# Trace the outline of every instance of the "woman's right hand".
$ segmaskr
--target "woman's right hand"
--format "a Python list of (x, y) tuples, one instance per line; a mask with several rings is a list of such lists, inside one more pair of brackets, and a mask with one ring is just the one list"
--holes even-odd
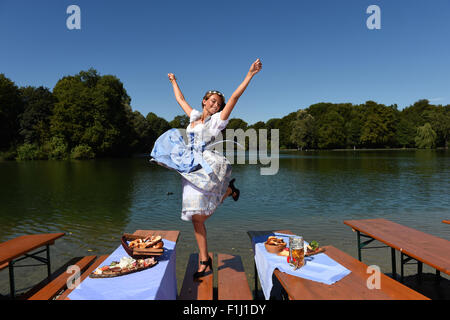
[(259, 58), (251, 65), (249, 72), (253, 75), (254, 75), (260, 71), (262, 67), (262, 64)]
[(168, 76), (168, 77), (171, 82), (175, 80), (176, 80), (175, 75), (173, 73), (169, 73)]

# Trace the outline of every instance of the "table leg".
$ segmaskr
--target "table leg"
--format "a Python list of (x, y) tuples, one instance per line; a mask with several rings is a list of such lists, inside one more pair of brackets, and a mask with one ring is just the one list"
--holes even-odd
[(254, 263), (254, 275), (255, 273), (254, 278), (255, 282), (254, 291), (254, 299), (257, 299), (257, 295), (258, 287), (257, 282), (258, 284), (258, 279), (256, 263)]
[(391, 248), (391, 252), (392, 268), (392, 273), (393, 279), (397, 280), (396, 268), (396, 264), (395, 249), (393, 248)]
[(417, 261), (418, 268), (417, 273), (418, 271), (418, 280), (420, 284), (422, 280), (422, 276), (423, 264), (421, 261)]
[(402, 251), (401, 253), (401, 258), (400, 256), (401, 260), (400, 259), (401, 263), (401, 266), (400, 264), (401, 269), (400, 272), (401, 270), (400, 278), (400, 282), (404, 283), (403, 282), (404, 278), (404, 255)]
[(48, 279), (49, 281), (51, 277), (51, 273), (50, 256), (50, 249), (49, 245), (46, 246), (47, 262)]
[(361, 258), (362, 260), (361, 253), (361, 244), (360, 235), (360, 231), (357, 231), (357, 237), (358, 253), (358, 260), (361, 261), (362, 261)]
[(12, 299), (16, 298), (15, 297), (15, 290), (14, 277), (14, 273), (13, 266), (14, 262), (12, 259), (9, 263), (9, 269), (10, 287), (10, 294)]

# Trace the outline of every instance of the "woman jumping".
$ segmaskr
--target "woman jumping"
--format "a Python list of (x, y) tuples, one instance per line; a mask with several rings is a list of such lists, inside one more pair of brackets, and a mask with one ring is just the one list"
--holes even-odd
[(230, 181), (231, 175), (231, 163), (220, 153), (208, 148), (226, 126), (230, 115), (238, 100), (247, 87), (254, 75), (258, 73), (263, 66), (258, 58), (251, 66), (245, 78), (231, 96), (227, 103), (223, 94), (215, 90), (207, 91), (202, 100), (202, 112), (193, 109), (186, 101), (176, 81), (175, 75), (169, 72), (168, 77), (173, 86), (175, 97), (178, 103), (191, 120), (186, 130), (188, 140), (187, 145), (178, 129), (170, 129), (158, 138), (151, 153), (151, 161), (180, 173), (182, 177), (183, 194), (181, 219), (193, 222), (195, 236), (199, 250), (199, 268), (193, 275), (195, 279), (204, 276), (208, 267), (212, 271), (212, 261), (208, 254), (205, 221), (210, 217), (220, 203), (222, 203), (230, 194), (235, 201), (239, 200), (240, 192), (234, 185), (235, 178)]

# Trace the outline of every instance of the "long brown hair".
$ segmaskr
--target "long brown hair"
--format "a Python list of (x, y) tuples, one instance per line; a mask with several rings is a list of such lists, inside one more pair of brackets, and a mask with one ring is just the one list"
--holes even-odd
[(204, 107), (203, 102), (203, 100), (208, 100), (213, 94), (217, 94), (218, 96), (222, 98), (222, 103), (220, 108), (218, 112), (222, 111), (226, 103), (224, 95), (220, 92), (216, 90), (211, 90), (207, 91), (202, 100), (202, 108)]

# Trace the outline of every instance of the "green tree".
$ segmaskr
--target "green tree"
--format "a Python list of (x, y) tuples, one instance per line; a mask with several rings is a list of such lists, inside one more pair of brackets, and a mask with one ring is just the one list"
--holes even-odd
[(396, 108), (392, 106), (388, 107), (376, 103), (372, 101), (366, 101), (364, 120), (361, 132), (361, 143), (367, 146), (374, 147), (385, 147), (393, 144), (395, 140), (395, 125), (397, 117)]
[(344, 126), (346, 141), (346, 146), (352, 148), (361, 146), (360, 145), (362, 125), (363, 123), (362, 117), (363, 119), (363, 112), (361, 106), (353, 106), (349, 114)]
[(226, 128), (229, 129), (241, 129), (245, 131), (247, 129), (248, 125), (245, 121), (239, 118), (233, 118), (229, 120), (229, 121)]
[[(280, 128), (282, 120), (278, 118), (271, 118), (273, 119), (269, 119), (265, 124), (265, 126), (267, 130), (267, 140), (268, 138), (267, 144), (267, 148), (269, 149), (271, 148), (272, 134), (271, 130), (274, 129), (278, 129), (281, 136), (281, 132)], [(280, 148), (285, 148), (285, 146), (280, 144)]]
[(189, 117), (186, 115), (178, 115), (168, 124), (173, 128), (180, 128), (185, 129), (189, 125), (190, 121)]
[(345, 146), (345, 135), (344, 126), (345, 122), (343, 117), (335, 111), (329, 111), (323, 118), (318, 126), (318, 148), (339, 148)]
[(281, 118), (279, 122), (279, 140), (280, 138), (279, 144), (281, 148), (294, 148), (297, 146), (292, 142), (291, 138), (291, 134), (293, 129), (293, 123), (296, 118), (296, 112), (292, 112), (287, 115)]
[(435, 132), (429, 123), (426, 123), (422, 126), (417, 128), (417, 134), (415, 138), (415, 142), (417, 147), (419, 148), (423, 148), (428, 149), (432, 148), (435, 146), (436, 136), (437, 136)]
[(425, 99), (421, 99), (423, 100), (419, 100), (412, 105), (404, 108), (401, 112), (401, 118), (402, 118), (408, 121), (413, 124), (416, 128), (420, 126), (422, 126), (426, 123), (426, 119), (424, 118), (423, 113), (428, 110), (432, 110), (433, 106), (429, 104), (429, 101)]
[(133, 136), (133, 128), (127, 109), (131, 100), (121, 82), (115, 76), (109, 75), (100, 76), (93, 68), (73, 76), (67, 76), (58, 81), (54, 88), (53, 93), (57, 100), (51, 120), (51, 131), (53, 135), (64, 137), (71, 149), (78, 145), (85, 145), (90, 147), (96, 155), (104, 156), (129, 154), (130, 150), (129, 146)]
[(430, 124), (437, 135), (437, 145), (441, 145), (448, 149), (448, 141), (450, 137), (450, 105), (445, 106), (438, 106), (431, 110), (424, 111), (423, 116), (426, 121)]
[(414, 146), (415, 142), (414, 139), (416, 131), (416, 129), (412, 123), (409, 120), (402, 118), (397, 123), (395, 132), (397, 144), (403, 147)]
[(50, 133), (50, 120), (56, 100), (49, 89), (41, 86), (37, 88), (29, 86), (27, 87), (20, 88), (21, 97), (24, 104), (24, 112), (19, 116), (20, 128), (20, 134), (22, 137), (24, 142), (29, 143), (36, 143), (40, 145), (43, 145), (45, 141), (50, 139), (49, 135)]
[(19, 133), (20, 127), (19, 120), (19, 116), (23, 111), (23, 104), (18, 87), (10, 79), (6, 78), (4, 74), (0, 74), (0, 149), (7, 149), (20, 143), (22, 139)]
[(155, 114), (151, 112), (147, 114), (146, 119), (151, 129), (155, 132), (156, 138), (168, 130), (172, 128), (171, 127), (168, 121), (163, 118), (159, 117)]
[(147, 114), (146, 119), (149, 126), (149, 130), (147, 136), (148, 142), (150, 146), (149, 151), (150, 152), (153, 147), (154, 143), (158, 137), (168, 130), (172, 128), (171, 127), (168, 121), (163, 118), (159, 117), (155, 114), (151, 112)]
[(305, 110), (301, 109), (297, 111), (296, 120), (293, 121), (292, 125), (291, 140), (293, 144), (302, 149), (305, 148), (312, 148), (314, 141), (314, 135), (315, 127), (314, 118)]
[(151, 128), (149, 123), (145, 117), (138, 111), (133, 111), (131, 117), (132, 115), (132, 123), (134, 130), (134, 139), (131, 145), (133, 152), (140, 152), (149, 153), (154, 142), (156, 138), (156, 134)]
[(249, 126), (248, 127), (248, 128), (252, 128), (256, 130), (257, 132), (260, 129), (266, 129), (266, 126), (264, 122), (263, 121), (260, 121), (256, 122), (256, 123)]

